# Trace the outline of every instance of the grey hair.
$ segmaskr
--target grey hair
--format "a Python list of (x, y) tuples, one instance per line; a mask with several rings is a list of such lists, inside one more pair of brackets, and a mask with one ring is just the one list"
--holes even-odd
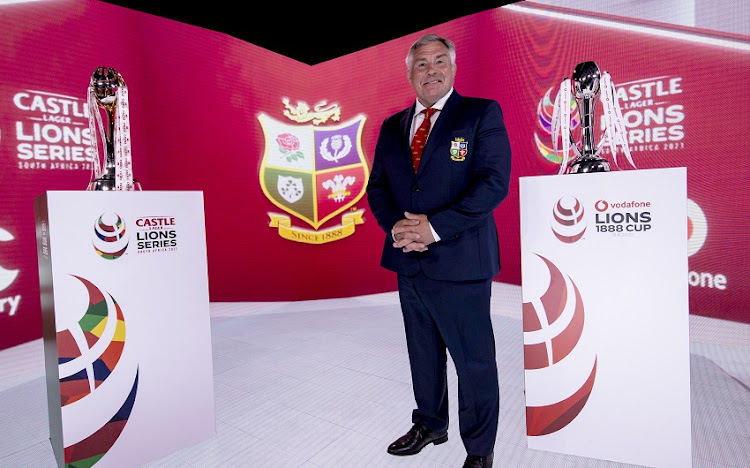
[(443, 44), (448, 50), (451, 63), (456, 64), (456, 51), (454, 43), (452, 41), (437, 34), (426, 34), (415, 41), (410, 48), (406, 58), (407, 69), (410, 70), (413, 64), (414, 55), (417, 49), (430, 43), (439, 42)]

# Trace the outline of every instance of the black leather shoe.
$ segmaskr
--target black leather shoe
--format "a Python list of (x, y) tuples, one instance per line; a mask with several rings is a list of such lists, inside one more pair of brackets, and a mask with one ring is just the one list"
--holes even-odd
[(494, 452), (489, 455), (485, 457), (477, 456), (467, 456), (463, 468), (492, 468), (494, 455)]
[(412, 455), (421, 451), (424, 447), (430, 443), (437, 445), (444, 443), (448, 440), (448, 435), (447, 431), (442, 432), (434, 431), (419, 423), (415, 423), (409, 431), (404, 435), (388, 446), (388, 453), (394, 455)]

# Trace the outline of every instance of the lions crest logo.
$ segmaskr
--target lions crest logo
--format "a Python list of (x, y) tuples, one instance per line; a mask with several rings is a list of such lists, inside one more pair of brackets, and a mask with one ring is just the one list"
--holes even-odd
[(468, 142), (465, 141), (464, 138), (455, 138), (451, 143), (450, 153), (452, 161), (464, 161), (468, 152)]
[[(260, 169), (259, 179), (263, 192), (272, 203), (282, 210), (309, 225), (312, 229), (293, 226), (289, 216), (278, 213), (269, 213), (271, 227), (278, 227), (280, 236), (293, 241), (318, 244), (337, 240), (352, 234), (356, 224), (362, 224), (362, 210), (351, 209), (364, 195), (369, 174), (369, 169), (361, 147), (361, 138), (365, 117), (361, 115), (339, 125), (331, 126), (301, 125), (288, 124), (262, 113), (257, 117), (264, 131), (265, 147)], [(340, 214), (341, 224), (327, 229), (318, 230), (322, 225)]]

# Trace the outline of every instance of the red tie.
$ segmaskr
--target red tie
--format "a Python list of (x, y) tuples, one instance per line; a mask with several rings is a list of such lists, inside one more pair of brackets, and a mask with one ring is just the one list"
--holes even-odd
[(431, 117), (437, 109), (431, 108), (426, 108), (420, 112), (425, 114), (425, 118), (420, 126), (416, 131), (411, 144), (411, 150), (413, 167), (415, 172), (417, 171), (421, 157), (422, 151), (425, 145), (428, 136), (431, 123)]

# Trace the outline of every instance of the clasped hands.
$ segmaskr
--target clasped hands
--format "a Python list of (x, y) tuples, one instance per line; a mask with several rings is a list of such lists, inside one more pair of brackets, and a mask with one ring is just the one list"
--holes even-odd
[(405, 218), (398, 221), (393, 227), (391, 231), (392, 238), (394, 239), (393, 247), (402, 249), (403, 253), (412, 251), (423, 252), (429, 249), (427, 246), (435, 241), (427, 216), (423, 214), (415, 214), (404, 212)]

